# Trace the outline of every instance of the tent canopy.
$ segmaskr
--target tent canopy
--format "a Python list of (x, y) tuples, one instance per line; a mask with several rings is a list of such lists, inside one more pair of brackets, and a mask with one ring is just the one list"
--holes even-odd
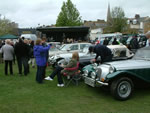
[(8, 34), (6, 35), (0, 36), (0, 39), (18, 39), (18, 37), (14, 35)]

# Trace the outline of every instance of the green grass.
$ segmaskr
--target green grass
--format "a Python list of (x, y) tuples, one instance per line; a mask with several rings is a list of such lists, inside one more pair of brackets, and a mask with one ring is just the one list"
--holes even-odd
[[(135, 90), (135, 91), (131, 99), (126, 101), (118, 101), (112, 98), (112, 97), (109, 92), (104, 91), (99, 88), (94, 88), (86, 86), (83, 82), (80, 82), (79, 86), (75, 86), (71, 84), (67, 87), (61, 88), (57, 87), (57, 76), (54, 81), (44, 81), (44, 84), (39, 84), (35, 82), (35, 77), (36, 69), (30, 68), (31, 70), (30, 74), (28, 76), (24, 76), (20, 77), (21, 76), (17, 75), (18, 71), (16, 65), (14, 65), (14, 76), (9, 76), (11, 75), (5, 76), (4, 73), (4, 65), (0, 63), (0, 113), (149, 113), (150, 111), (150, 89), (141, 89)], [(47, 75), (51, 72), (51, 68), (47, 68)]]

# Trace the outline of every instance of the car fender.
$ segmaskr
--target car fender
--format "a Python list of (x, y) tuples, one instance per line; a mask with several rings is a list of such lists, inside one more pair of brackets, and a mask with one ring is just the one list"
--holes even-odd
[(121, 75), (130, 75), (131, 77), (136, 76), (134, 77), (142, 79), (145, 80), (136, 74), (129, 71), (117, 71), (113, 73), (107, 75), (107, 80), (110, 80), (114, 78), (119, 77)]

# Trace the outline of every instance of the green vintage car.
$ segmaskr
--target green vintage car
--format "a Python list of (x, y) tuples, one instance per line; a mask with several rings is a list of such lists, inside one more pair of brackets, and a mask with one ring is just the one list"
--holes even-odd
[(83, 68), (83, 75), (85, 84), (86, 84), (93, 87), (100, 86), (102, 86), (110, 88), (111, 93), (116, 99), (123, 100), (127, 100), (131, 95), (135, 86), (140, 85), (142, 84), (140, 83), (150, 83), (150, 47), (145, 47), (138, 50), (135, 55), (132, 59), (119, 61), (107, 62), (103, 64), (99, 65), (94, 64), (88, 65)]

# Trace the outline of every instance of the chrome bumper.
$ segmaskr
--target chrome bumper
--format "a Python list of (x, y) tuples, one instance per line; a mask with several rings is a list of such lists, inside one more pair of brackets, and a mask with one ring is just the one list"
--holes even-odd
[(84, 80), (85, 84), (89, 85), (93, 87), (100, 86), (108, 86), (110, 84), (106, 83), (100, 81), (96, 81), (96, 80), (89, 77), (85, 77), (84, 75)]
[(103, 85), (108, 86), (110, 84), (106, 83), (100, 81), (96, 81), (97, 83)]

